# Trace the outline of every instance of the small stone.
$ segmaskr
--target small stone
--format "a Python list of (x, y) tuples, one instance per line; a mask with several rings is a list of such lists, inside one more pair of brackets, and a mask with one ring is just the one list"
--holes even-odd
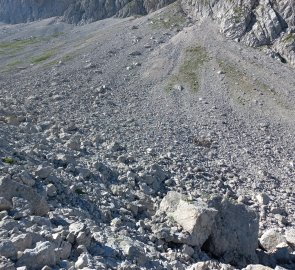
[(267, 194), (263, 193), (260, 193), (256, 195), (256, 199), (260, 205), (265, 205), (269, 204), (270, 200), (269, 196)]
[(35, 172), (35, 175), (43, 179), (47, 178), (51, 173), (52, 171), (51, 167), (40, 165), (39, 165)]
[(194, 253), (194, 249), (192, 247), (185, 244), (186, 245), (183, 245), (182, 249), (182, 253), (183, 253), (191, 257)]
[(89, 266), (89, 256), (87, 254), (83, 253), (84, 254), (81, 254), (75, 264), (75, 268), (79, 269), (83, 269), (85, 267)]
[(275, 229), (270, 229), (263, 233), (263, 234), (259, 240), (263, 248), (268, 251), (272, 251), (276, 249), (277, 245), (281, 244), (282, 243), (286, 243), (286, 238), (279, 232)]
[(52, 184), (51, 183), (47, 185), (46, 188), (46, 192), (49, 197), (53, 197), (56, 196), (57, 192), (57, 191), (56, 187)]
[(0, 197), (0, 211), (10, 210), (12, 207), (12, 205), (9, 201), (2, 197)]
[(286, 241), (290, 244), (295, 248), (295, 228), (289, 228), (291, 229), (287, 229), (285, 232), (285, 235)]
[(79, 151), (81, 150), (81, 142), (79, 137), (74, 137), (72, 138), (66, 142), (65, 146), (70, 149), (72, 150)]
[(32, 177), (28, 172), (25, 171), (21, 173), (20, 177), (23, 183), (28, 186), (33, 186), (35, 183), (35, 181)]
[(47, 266), (45, 266), (40, 270), (52, 270), (52, 268), (46, 265)]

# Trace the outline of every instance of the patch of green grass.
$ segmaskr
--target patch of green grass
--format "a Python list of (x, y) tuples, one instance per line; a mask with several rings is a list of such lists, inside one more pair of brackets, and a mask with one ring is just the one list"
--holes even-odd
[(30, 45), (38, 43), (42, 40), (36, 37), (31, 37), (33, 38), (19, 40), (15, 40), (8, 42), (0, 42), (0, 55), (7, 54), (12, 54), (17, 52)]
[(236, 66), (229, 62), (224, 60), (223, 61), (219, 59), (218, 63), (221, 68), (225, 73), (226, 80), (229, 85), (229, 92), (233, 100), (237, 103), (243, 106), (247, 105), (248, 102), (254, 98), (256, 99), (259, 93), (260, 92), (264, 94), (264, 101), (266, 101), (270, 98), (275, 99), (277, 104), (280, 108), (289, 110), (290, 109), (283, 100), (279, 97), (278, 93), (274, 90), (270, 91), (270, 86), (258, 80), (254, 80), (248, 76), (243, 72)]
[(169, 29), (173, 27), (183, 27), (186, 20), (186, 17), (181, 7), (180, 2), (181, 1), (176, 1), (176, 2), (167, 7), (165, 11), (162, 13), (156, 16), (151, 20), (151, 24), (154, 29), (164, 28), (165, 29)]
[(10, 164), (11, 165), (15, 163), (14, 159), (10, 157), (4, 157), (6, 158), (2, 158), (2, 162), (7, 163), (5, 164)]
[(67, 62), (75, 58), (76, 56), (77, 55), (73, 53), (69, 53), (60, 58), (46, 63), (43, 65), (46, 67), (55, 66), (53, 65), (58, 65), (61, 60), (62, 63)]
[(52, 57), (55, 53), (55, 50), (53, 49), (51, 50), (49, 50), (45, 52), (38, 56), (34, 57), (31, 61), (31, 63), (36, 64), (40, 63), (41, 62), (45, 61)]
[(200, 84), (199, 82), (201, 69), (205, 63), (210, 60), (209, 56), (205, 48), (201, 46), (197, 46), (186, 49), (184, 59), (181, 64), (177, 73), (173, 75), (170, 82), (167, 87), (167, 90), (172, 90), (173, 86), (177, 84), (187, 85), (192, 90), (196, 92), (199, 90)]
[(14, 54), (24, 49), (25, 47), (39, 43), (43, 41), (43, 42), (47, 42), (52, 39), (55, 38), (56, 38), (61, 36), (65, 34), (62, 32), (57, 32), (48, 36), (42, 37), (32, 37), (27, 39), (11, 40), (13, 41), (4, 42), (0, 42), (0, 55), (9, 55)]
[(6, 67), (2, 70), (5, 71), (10, 71), (14, 69), (18, 66), (22, 64), (23, 62), (20, 60), (15, 60), (11, 62), (10, 61), (7, 65), (6, 63)]

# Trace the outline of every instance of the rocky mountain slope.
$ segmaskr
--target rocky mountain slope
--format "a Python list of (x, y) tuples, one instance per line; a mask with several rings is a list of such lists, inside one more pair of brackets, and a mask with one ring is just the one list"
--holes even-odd
[[(241, 0), (237, 1), (221, 0), (197, 0), (193, 1), (181, 0), (181, 6), (186, 13), (195, 18), (201, 19), (210, 17), (216, 20), (221, 32), (227, 37), (246, 44), (253, 47), (260, 47), (273, 57), (277, 58), (284, 62), (288, 62), (294, 65), (295, 61), (295, 2), (292, 0), (251, 0), (245, 1)], [(95, 0), (84, 1), (80, 0), (44, 1), (27, 0), (23, 1), (13, 0), (0, 0), (0, 21), (7, 23), (18, 23), (59, 16), (66, 22), (77, 24), (87, 23), (114, 16), (124, 17), (132, 15), (143, 15), (163, 7), (168, 4), (175, 2), (175, 0), (142, 0), (138, 1), (132, 0), (121, 0), (117, 1)]]
[(71, 25), (54, 18), (16, 25), (6, 24), (0, 26), (0, 269), (105, 269), (136, 270), (143, 269), (200, 270), (207, 269), (230, 270), (239, 269), (252, 270), (295, 269), (295, 192), (294, 188), (295, 116), (294, 69), (252, 48), (224, 37), (215, 21), (203, 15), (202, 20), (184, 13), (179, 3), (175, 3), (153, 13), (137, 18), (111, 18), (79, 26)]
[(112, 1), (104, 0), (90, 0), (86, 1), (80, 0), (55, 0), (51, 1), (43, 0), (0, 0), (0, 21), (8, 23), (20, 23), (58, 16), (62, 16), (64, 21), (76, 24), (87, 23), (114, 16), (114, 15), (124, 17), (137, 14), (142, 15), (160, 8), (175, 1), (176, 0), (110, 0)]
[(227, 37), (244, 43), (250, 46), (254, 47), (269, 46), (265, 49), (271, 51), (284, 61), (287, 61), (295, 65), (295, 2), (291, 0), (285, 0), (279, 1), (275, 0), (271, 0), (227, 1), (229, 0), (190, 1), (182, 0), (181, 2), (184, 9), (187, 13), (197, 18), (201, 18), (209, 16), (217, 20), (221, 31)]

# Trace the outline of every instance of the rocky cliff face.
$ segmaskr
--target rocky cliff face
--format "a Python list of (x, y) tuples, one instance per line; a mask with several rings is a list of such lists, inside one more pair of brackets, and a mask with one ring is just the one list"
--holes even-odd
[(220, 31), (228, 37), (244, 43), (252, 47), (267, 46), (270, 51), (280, 57), (283, 61), (287, 61), (294, 65), (295, 61), (295, 2), (292, 0), (251, 0), (245, 1), (241, 0), (237, 1), (227, 0), (193, 0), (195, 1), (182, 0), (183, 9), (191, 16), (200, 19), (209, 16), (218, 21)]
[(66, 22), (78, 24), (81, 23), (87, 23), (102, 19), (116, 15), (117, 16), (124, 17), (136, 14), (144, 14), (162, 7), (175, 1), (176, 0), (97, 0), (52, 0), (48, 1), (44, 0), (0, 0), (0, 21), (8, 23), (19, 23), (41, 19), (56, 16), (62, 16)]

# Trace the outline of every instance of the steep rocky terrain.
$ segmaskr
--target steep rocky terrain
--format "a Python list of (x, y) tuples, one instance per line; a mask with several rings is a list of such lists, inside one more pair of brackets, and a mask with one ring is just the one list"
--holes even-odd
[[(182, 8), (188, 15), (201, 20), (208, 17), (216, 20), (221, 32), (227, 37), (246, 44), (253, 47), (261, 47), (268, 54), (275, 58), (279, 59), (283, 62), (288, 62), (295, 66), (295, 2), (292, 0), (240, 0), (236, 1), (226, 0), (196, 0), (192, 1), (184, 0), (180, 0)], [(82, 24), (91, 22), (114, 16), (125, 17), (132, 15), (143, 15), (156, 10), (176, 1), (174, 0), (110, 0), (90, 0), (86, 1), (78, 0), (47, 1), (25, 0), (21, 1), (15, 0), (0, 0), (0, 21), (7, 23), (18, 23), (37, 20), (56, 16), (60, 16), (64, 22), (78, 24)]]
[(0, 0), (0, 21), (8, 23), (18, 23), (58, 16), (62, 16), (64, 21), (75, 24), (88, 23), (110, 17), (115, 15), (120, 17), (124, 17), (137, 14), (142, 15), (160, 8), (175, 1), (176, 0), (110, 0), (90, 0), (86, 1), (80, 0), (55, 0), (51, 1), (41, 0), (25, 0), (21, 1), (17, 0)]
[(295, 195), (294, 184), (295, 80), (293, 68), (257, 50), (226, 38), (220, 32), (216, 19), (196, 13), (186, 16), (190, 11), (178, 2), (140, 18), (111, 18), (79, 26), (65, 23), (56, 18), (14, 25), (0, 24), (0, 265), (0, 269), (176, 269), (201, 270), (206, 269), (295, 270)]
[(282, 61), (287, 61), (294, 65), (295, 63), (295, 2), (292, 0), (256, 0), (242, 1), (244, 0), (232, 1), (226, 0), (192, 1), (182, 0), (182, 5), (185, 11), (194, 17), (202, 19), (207, 16), (211, 17), (217, 20), (220, 27), (220, 31), (230, 38), (254, 47), (269, 46), (264, 49), (274, 56), (280, 57)]

